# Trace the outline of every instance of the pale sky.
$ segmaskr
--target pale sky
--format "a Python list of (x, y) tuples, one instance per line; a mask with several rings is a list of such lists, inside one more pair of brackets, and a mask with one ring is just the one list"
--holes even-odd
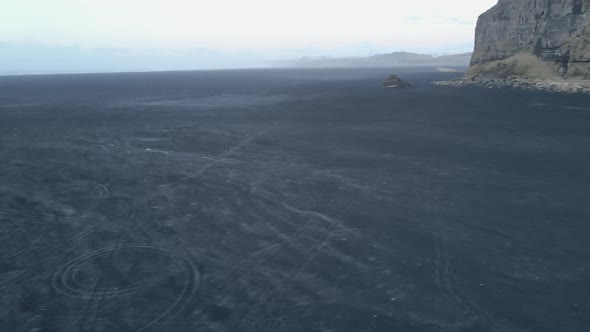
[(35, 42), (53, 45), (75, 45), (91, 48), (99, 47), (176, 49), (189, 48), (269, 50), (291, 48), (306, 48), (325, 49), (367, 45), (377, 49), (445, 51), (459, 45), (471, 45), (477, 16), (495, 4), (497, 0), (258, 0), (0, 0), (0, 42)]

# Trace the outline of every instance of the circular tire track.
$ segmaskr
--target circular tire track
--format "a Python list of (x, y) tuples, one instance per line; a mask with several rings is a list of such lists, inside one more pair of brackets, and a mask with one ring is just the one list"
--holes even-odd
[[(113, 287), (99, 291), (108, 297), (126, 296), (156, 286), (167, 278), (171, 277), (170, 271), (176, 270), (181, 279), (182, 289), (171, 305), (153, 319), (134, 331), (140, 332), (148, 330), (154, 325), (173, 313), (180, 310), (189, 302), (199, 285), (200, 275), (196, 266), (186, 257), (158, 247), (146, 245), (128, 245), (118, 249), (117, 252), (138, 252), (149, 261), (155, 256), (159, 256), (170, 263), (175, 268), (160, 269), (164, 272), (162, 277), (145, 279), (120, 287)], [(106, 247), (78, 257), (70, 261), (57, 270), (52, 279), (52, 285), (60, 293), (72, 297), (92, 300), (93, 294), (93, 289), (83, 284), (77, 280), (77, 275), (84, 265), (102, 257), (108, 257), (112, 251), (113, 247)]]

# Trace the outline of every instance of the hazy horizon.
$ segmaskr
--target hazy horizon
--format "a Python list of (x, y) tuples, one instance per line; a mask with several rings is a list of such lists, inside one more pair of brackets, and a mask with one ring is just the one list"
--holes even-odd
[(317, 3), (311, 0), (287, 1), (254, 0), (247, 2), (230, 1), (140, 0), (117, 1), (59, 0), (41, 4), (32, 0), (1, 4), (0, 10), (10, 14), (0, 22), (0, 74), (172, 70), (194, 69), (255, 68), (271, 67), (278, 62), (302, 57), (321, 56), (335, 57), (364, 56), (402, 51), (427, 54), (460, 53), (472, 51), (474, 29), (478, 15), (495, 4), (497, 0), (450, 0), (443, 5), (434, 0), (412, 3), (377, 0), (344, 3), (328, 0)]

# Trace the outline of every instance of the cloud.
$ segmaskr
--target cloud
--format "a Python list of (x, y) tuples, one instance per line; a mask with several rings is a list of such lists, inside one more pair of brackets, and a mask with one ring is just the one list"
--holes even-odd
[[(75, 44), (90, 47), (157, 48), (165, 49), (182, 48), (241, 48), (274, 49), (314, 47), (335, 47), (366, 42), (385, 47), (406, 48), (424, 46), (437, 46), (440, 41), (461, 42), (472, 39), (472, 22), (484, 11), (495, 4), (497, 0), (445, 0), (443, 6), (439, 0), (403, 1), (379, 0), (248, 0), (99, 0), (55, 0), (49, 1), (19, 0), (15, 1), (4, 1), (0, 6), (0, 11), (12, 13), (0, 21), (0, 40), (21, 40), (34, 39), (44, 43), (68, 45)], [(447, 19), (435, 19), (436, 15)]]

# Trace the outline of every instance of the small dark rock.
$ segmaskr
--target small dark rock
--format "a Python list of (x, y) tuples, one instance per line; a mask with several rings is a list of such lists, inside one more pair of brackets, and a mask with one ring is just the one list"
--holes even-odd
[(396, 75), (390, 75), (387, 80), (383, 82), (383, 86), (389, 88), (403, 88), (410, 87), (410, 84), (402, 80)]

